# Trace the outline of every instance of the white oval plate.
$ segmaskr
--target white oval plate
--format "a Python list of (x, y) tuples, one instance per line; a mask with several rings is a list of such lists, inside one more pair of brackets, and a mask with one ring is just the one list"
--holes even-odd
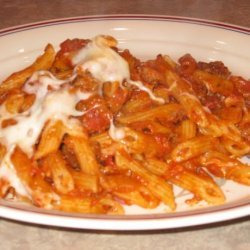
[[(51, 43), (57, 47), (63, 41), (68, 38), (91, 38), (99, 34), (111, 35), (118, 39), (120, 48), (129, 48), (133, 54), (142, 59), (153, 58), (159, 53), (166, 54), (176, 59), (188, 52), (198, 60), (208, 61), (221, 60), (236, 74), (250, 78), (249, 64), (250, 60), (250, 29), (233, 25), (204, 20), (194, 19), (181, 17), (161, 16), (129, 15), (113, 16), (95, 16), (60, 19), (24, 25), (5, 29), (0, 31), (0, 46), (1, 50), (0, 57), (0, 82), (11, 73), (28, 65), (40, 54), (47, 43)], [(141, 230), (184, 227), (222, 221), (250, 215), (250, 188), (228, 181), (220, 183), (228, 201), (222, 206), (209, 206), (203, 203), (191, 208), (184, 203), (190, 195), (176, 188), (175, 191), (178, 207), (176, 212), (167, 212), (165, 207), (161, 206), (153, 210), (145, 210), (135, 206), (126, 206), (126, 215), (122, 216), (90, 215), (58, 212), (41, 209), (22, 204), (4, 201), (0, 201), (0, 217), (32, 223), (73, 228), (112, 230)]]

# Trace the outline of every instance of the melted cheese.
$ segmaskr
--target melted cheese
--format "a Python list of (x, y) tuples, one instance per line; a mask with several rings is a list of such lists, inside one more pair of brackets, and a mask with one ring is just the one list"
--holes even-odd
[[(62, 120), (66, 123), (67, 119), (71, 116), (75, 116), (82, 115), (82, 113), (75, 110), (76, 103), (80, 100), (86, 99), (91, 95), (88, 93), (82, 93), (78, 92), (74, 94), (70, 93), (68, 87), (60, 87), (67, 81), (57, 80), (48, 73), (43, 71), (37, 71), (25, 85), (23, 89), (28, 93), (32, 94), (36, 93), (36, 98), (35, 102), (29, 110), (20, 114), (11, 114), (6, 111), (3, 104), (0, 111), (0, 123), (5, 119), (14, 118), (17, 122), (17, 124), (4, 128), (0, 130), (0, 138), (4, 138), (3, 142), (7, 147), (8, 150), (12, 145), (18, 145), (26, 153), (31, 156), (33, 152), (33, 148), (46, 122), (50, 119)], [(52, 90), (48, 90), (50, 86)]]
[(112, 82), (117, 81), (121, 84), (125, 80), (129, 83), (136, 86), (139, 89), (148, 93), (151, 99), (160, 103), (164, 103), (165, 102), (163, 98), (156, 97), (151, 90), (138, 81), (131, 81), (130, 76), (129, 67), (127, 61), (120, 56), (119, 54), (109, 47), (107, 45), (104, 38), (101, 36), (97, 36), (85, 47), (80, 50), (77, 54), (72, 60), (73, 65), (78, 65), (82, 70), (86, 70), (90, 72), (94, 78), (98, 80), (103, 83), (108, 81)]
[(149, 96), (151, 99), (160, 103), (163, 104), (165, 103), (165, 100), (163, 98), (157, 97), (156, 97), (150, 89), (145, 86), (139, 81), (134, 81), (130, 80), (129, 83), (136, 86), (137, 87), (141, 90), (147, 92)]
[(121, 82), (125, 79), (128, 79), (130, 75), (128, 66), (126, 61), (116, 52), (106, 45), (104, 38), (102, 36), (98, 36), (93, 39), (88, 45), (79, 51), (72, 61), (73, 65), (79, 65), (83, 70), (87, 70), (97, 79), (101, 82), (111, 81), (112, 82), (116, 81)]
[(119, 127), (119, 128), (114, 125), (113, 120), (111, 120), (110, 123), (109, 134), (112, 139), (116, 141), (123, 139), (125, 136), (125, 129), (123, 127)]

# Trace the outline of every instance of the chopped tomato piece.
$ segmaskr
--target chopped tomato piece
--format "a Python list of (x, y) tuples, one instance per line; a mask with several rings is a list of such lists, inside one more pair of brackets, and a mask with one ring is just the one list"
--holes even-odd
[(193, 57), (189, 54), (186, 54), (183, 56), (178, 60), (180, 64), (180, 71), (181, 75), (185, 76), (192, 75), (197, 68), (197, 63)]
[(60, 49), (61, 47), (60, 53), (62, 53), (63, 55), (63, 53), (75, 51), (80, 49), (87, 45), (87, 42), (88, 44), (89, 40), (82, 39), (78, 39), (76, 38), (71, 40), (69, 39), (65, 40), (64, 42), (60, 44)]
[(79, 101), (75, 108), (79, 111), (87, 112), (80, 118), (81, 120), (83, 125), (87, 132), (91, 134), (99, 132), (102, 132), (109, 128), (110, 124), (110, 120), (112, 116), (111, 112), (108, 108), (106, 102), (103, 98), (98, 95), (95, 95), (86, 100), (83, 100)]
[(216, 61), (212, 62), (208, 62), (210, 63), (202, 62), (198, 62), (198, 67), (199, 69), (207, 72), (212, 74), (219, 75), (221, 77), (226, 78), (230, 75), (230, 71), (228, 69), (223, 63), (224, 62), (219, 61)]
[(211, 110), (213, 110), (221, 108), (222, 104), (221, 100), (218, 96), (214, 95), (210, 96), (207, 96), (203, 104), (208, 108)]
[(106, 112), (100, 108), (94, 108), (94, 109), (87, 111), (87, 112), (82, 118), (82, 123), (83, 125), (90, 134), (99, 132), (99, 133), (104, 131), (109, 128), (110, 124), (110, 113), (108, 112)]
[(73, 53), (87, 45), (87, 44), (89, 41), (90, 40), (78, 39), (71, 39), (73, 40), (68, 39), (61, 43), (60, 46), (61, 49), (60, 49), (57, 54), (54, 62), (52, 68), (52, 72), (60, 72), (68, 70), (72, 70), (73, 68), (72, 61), (71, 63), (72, 53)]
[(237, 76), (233, 76), (229, 79), (236, 85), (236, 87), (240, 93), (244, 94), (242, 95), (250, 94), (250, 82), (249, 80), (245, 80), (243, 77)]

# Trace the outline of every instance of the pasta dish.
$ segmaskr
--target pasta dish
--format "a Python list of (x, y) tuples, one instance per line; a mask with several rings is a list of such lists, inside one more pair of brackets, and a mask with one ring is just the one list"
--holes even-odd
[(60, 48), (57, 52), (51, 44), (47, 45), (42, 55), (30, 66), (9, 76), (0, 86), (0, 199), (23, 201), (41, 208), (83, 213), (108, 214), (124, 214), (124, 205), (136, 205), (146, 209), (156, 208), (161, 203), (165, 204), (169, 211), (174, 211), (178, 205), (172, 187), (177, 186), (193, 194), (193, 198), (186, 201), (190, 206), (204, 200), (207, 204), (216, 205), (225, 203), (226, 197), (214, 177), (222, 178), (250, 186), (250, 166), (240, 161), (241, 157), (250, 155), (250, 81), (235, 75), (220, 61), (210, 62), (198, 62), (189, 54), (184, 55), (176, 62), (168, 56), (159, 54), (153, 59), (143, 62), (131, 54), (129, 50), (120, 50), (114, 37), (100, 35), (90, 39), (68, 39), (61, 43)]

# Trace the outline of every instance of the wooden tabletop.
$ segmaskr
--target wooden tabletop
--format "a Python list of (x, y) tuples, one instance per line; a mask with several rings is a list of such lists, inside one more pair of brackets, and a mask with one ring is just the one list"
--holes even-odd
[[(65, 250), (69, 249), (76, 250), (81, 249), (99, 250), (107, 249), (111, 250), (124, 249), (169, 249), (167, 250), (199, 249), (208, 250), (219, 249), (245, 250), (250, 249), (250, 221), (248, 216), (240, 219), (208, 225), (177, 229), (142, 232), (112, 232), (96, 231), (63, 229), (52, 227), (33, 225), (11, 221), (4, 219), (0, 219), (0, 250), (16, 250), (20, 249), (25, 250), (35, 249), (52, 250), (56, 249)], [(0, 0), (0, 29), (16, 25), (45, 20), (66, 17), (89, 15), (112, 14), (150, 14), (173, 15), (200, 18), (230, 23), (250, 28), (250, 0), (244, 0), (158, 0), (92, 0), (88, 1), (84, 0), (21, 0)]]
[(114, 14), (149, 14), (168, 15), (183, 16), (207, 19), (236, 24), (238, 25), (250, 27), (250, 4), (249, 0), (220, 0), (216, 1), (212, 0), (132, 0), (92, 0), (88, 1), (84, 0), (45, 0), (41, 1), (37, 0), (25, 0), (21, 1), (15, 0), (0, 0), (0, 28), (42, 20), (67, 17), (87, 15)]

